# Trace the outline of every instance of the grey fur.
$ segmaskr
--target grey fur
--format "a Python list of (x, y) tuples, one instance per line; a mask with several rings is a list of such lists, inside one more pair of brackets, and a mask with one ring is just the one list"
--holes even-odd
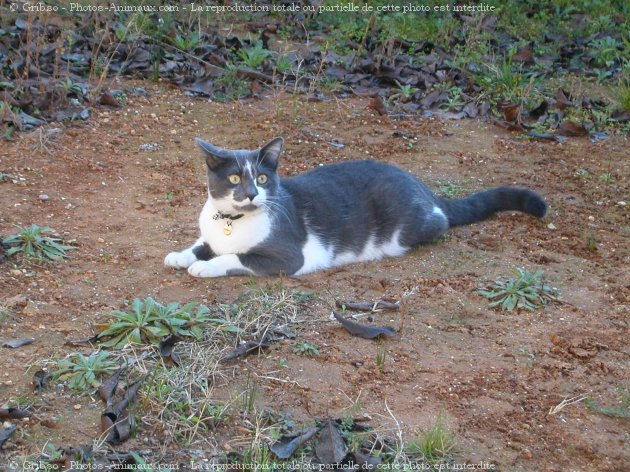
[[(256, 192), (256, 180), (261, 173), (269, 178), (263, 186), (267, 195), (265, 208), (272, 220), (271, 234), (263, 241), (237, 257), (246, 269), (228, 269), (226, 275), (256, 274), (293, 274), (300, 272), (305, 263), (306, 252), (305, 245), (309, 236), (314, 237), (328, 250), (332, 250), (332, 260), (341, 255), (353, 254), (359, 257), (369, 244), (379, 247), (395, 243), (405, 249), (432, 242), (453, 226), (472, 223), (487, 218), (498, 211), (515, 210), (541, 217), (546, 213), (546, 203), (531, 190), (508, 187), (501, 187), (474, 194), (464, 199), (452, 201), (440, 198), (414, 176), (407, 172), (391, 165), (373, 161), (355, 161), (323, 166), (297, 177), (281, 179), (276, 172), (283, 142), (281, 138), (277, 138), (258, 150), (225, 150), (200, 140), (196, 141), (206, 154), (208, 170), (208, 187), (211, 198), (220, 199), (233, 192), (234, 201), (241, 202)], [(192, 251), (199, 260), (207, 260), (215, 255), (208, 242)], [(230, 174), (238, 174), (242, 180), (238, 186), (229, 182)], [(260, 208), (239, 206), (245, 213)]]

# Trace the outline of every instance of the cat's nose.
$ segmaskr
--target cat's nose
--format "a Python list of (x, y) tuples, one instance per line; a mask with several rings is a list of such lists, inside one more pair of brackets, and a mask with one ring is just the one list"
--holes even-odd
[(247, 190), (246, 196), (250, 201), (250, 202), (254, 200), (254, 199), (258, 194), (258, 190), (254, 187), (251, 188)]

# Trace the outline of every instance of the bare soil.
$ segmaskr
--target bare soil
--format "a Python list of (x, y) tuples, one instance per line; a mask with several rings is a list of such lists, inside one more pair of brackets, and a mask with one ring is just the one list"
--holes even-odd
[[(272, 284), (313, 293), (319, 298), (299, 317), (304, 320), (297, 339), (279, 344), (261, 355), (240, 359), (225, 368), (230, 381), (217, 392), (242, 389), (249, 372), (259, 373), (259, 402), (302, 419), (345, 416), (357, 400), (372, 425), (395, 436), (399, 425), (408, 440), (441, 415), (456, 436), (456, 463), (493, 463), (501, 471), (630, 471), (629, 421), (592, 412), (582, 401), (549, 415), (564, 398), (585, 394), (602, 405), (616, 405), (619, 387), (630, 390), (629, 308), (630, 302), (630, 147), (621, 136), (594, 144), (586, 138), (572, 138), (566, 144), (526, 141), (482, 121), (446, 121), (416, 117), (398, 121), (377, 115), (364, 98), (309, 101), (304, 97), (279, 94), (262, 99), (222, 104), (195, 99), (165, 85), (144, 85), (149, 97), (129, 97), (124, 109), (94, 109), (90, 120), (64, 129), (56, 139), (43, 145), (38, 131), (0, 144), (0, 170), (19, 179), (0, 183), (0, 236), (33, 223), (50, 226), (79, 246), (69, 260), (56, 264), (15, 265), (11, 260), (0, 265), (0, 299), (8, 309), (0, 325), (0, 341), (31, 336), (36, 342), (18, 349), (0, 348), (0, 403), (32, 394), (31, 377), (42, 359), (58, 357), (77, 349), (63, 343), (92, 336), (92, 326), (128, 299), (150, 296), (165, 302), (229, 303), (252, 282), (244, 277), (199, 280), (163, 267), (164, 255), (189, 245), (197, 236), (197, 216), (206, 197), (204, 164), (192, 138), (201, 137), (224, 147), (255, 148), (272, 137), (284, 136), (286, 144), (281, 167), (284, 175), (293, 175), (333, 161), (369, 158), (389, 162), (409, 170), (435, 189), (450, 180), (469, 192), (501, 184), (528, 186), (540, 192), (551, 206), (548, 216), (540, 221), (525, 215), (504, 213), (478, 225), (454, 229), (446, 239), (400, 258), (353, 265), (300, 277), (256, 279), (257, 286)], [(54, 418), (53, 424), (25, 420), (3, 449), (7, 457), (39, 451), (48, 440), (56, 445), (83, 445), (99, 435), (100, 404), (88, 396), (74, 396), (69, 390), (53, 387), (38, 403), (38, 416)], [(401, 338), (387, 341), (384, 373), (375, 366), (376, 342), (351, 336), (329, 317), (334, 300), (401, 299), (404, 292), (410, 293), (403, 306), (404, 322)], [(543, 271), (548, 282), (559, 289), (563, 300), (538, 311), (502, 312), (493, 310), (473, 290), (510, 273), (516, 267)], [(218, 451), (238, 447), (238, 434), (226, 426), (208, 435)], [(123, 447), (137, 450), (160, 442), (159, 433), (140, 426), (138, 436)], [(321, 355), (310, 358), (292, 353), (298, 340), (318, 345)], [(377, 313), (373, 323), (399, 326), (399, 314)], [(141, 151), (140, 145), (157, 143), (157, 150)], [(285, 358), (289, 367), (277, 373), (279, 359)], [(394, 131), (416, 135), (416, 139), (401, 139)], [(341, 149), (326, 143), (334, 139), (346, 145)], [(587, 169), (588, 177), (575, 176), (577, 169)], [(167, 446), (185, 455), (181, 445)], [(599, 178), (609, 171), (612, 182)]]

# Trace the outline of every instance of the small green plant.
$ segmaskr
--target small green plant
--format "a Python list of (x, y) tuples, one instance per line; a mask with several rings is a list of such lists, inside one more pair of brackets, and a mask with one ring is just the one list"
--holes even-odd
[(600, 180), (601, 180), (607, 184), (611, 184), (613, 181), (614, 180), (612, 175), (610, 172), (606, 172), (600, 175)]
[(619, 404), (614, 406), (605, 406), (601, 405), (589, 398), (585, 399), (585, 403), (590, 411), (614, 418), (630, 418), (630, 392), (620, 387), (616, 387), (620, 398)]
[(228, 64), (225, 68), (225, 72), (215, 80), (215, 83), (220, 89), (214, 92), (214, 99), (220, 102), (224, 102), (243, 98), (251, 94), (251, 89), (249, 83), (244, 79), (239, 76), (238, 68)]
[(440, 195), (449, 199), (455, 198), (465, 192), (465, 190), (462, 186), (455, 182), (449, 181), (442, 183), (439, 187), (439, 193)]
[(290, 73), (292, 68), (293, 62), (288, 54), (283, 55), (279, 56), (275, 59), (275, 67), (278, 72), (282, 74), (286, 74)]
[(375, 363), (378, 368), (380, 373), (384, 373), (384, 369), (386, 358), (387, 352), (385, 342), (381, 339), (377, 340), (376, 350)]
[(258, 384), (255, 379), (252, 378), (251, 375), (248, 375), (247, 382), (244, 390), (242, 394), (242, 398), (243, 406), (244, 411), (249, 413), (255, 411), (255, 405), (258, 392)]
[(409, 84), (402, 85), (401, 83), (396, 80), (395, 81), (398, 87), (398, 92), (391, 95), (388, 99), (390, 103), (394, 101), (408, 102), (419, 89)]
[(516, 276), (505, 281), (499, 280), (487, 288), (478, 289), (476, 293), (491, 300), (488, 307), (500, 307), (504, 311), (510, 311), (514, 309), (522, 308), (533, 310), (541, 306), (545, 305), (550, 301), (554, 299), (557, 294), (557, 290), (543, 282), (542, 277), (542, 271), (538, 271), (534, 273), (529, 272), (523, 269), (517, 268), (515, 271)]
[(615, 38), (609, 36), (602, 38), (594, 39), (591, 43), (589, 49), (590, 49), (594, 64), (599, 67), (610, 67), (619, 59), (623, 56), (622, 49), (623, 51), (623, 45)]
[(262, 41), (260, 40), (256, 42), (254, 47), (248, 48), (244, 48), (237, 51), (237, 54), (243, 61), (247, 66), (253, 69), (260, 67), (269, 56), (273, 55), (273, 52), (264, 48)]
[(448, 92), (447, 102), (441, 106), (448, 110), (459, 110), (465, 104), (465, 100), (463, 96), (462, 97), (463, 92), (460, 87), (452, 87)]
[(212, 316), (210, 310), (205, 306), (192, 302), (181, 306), (176, 302), (162, 304), (149, 297), (142, 299), (133, 299), (130, 312), (117, 310), (112, 313), (113, 320), (105, 330), (99, 334), (99, 338), (109, 338), (102, 346), (119, 348), (127, 344), (148, 344), (157, 343), (164, 336), (172, 334), (199, 339), (203, 336), (204, 327), (211, 325), (223, 331), (235, 334), (241, 333), (241, 329), (223, 318)]
[(441, 416), (438, 417), (429, 429), (418, 434), (416, 439), (408, 443), (406, 452), (413, 456), (420, 455), (424, 461), (434, 464), (448, 460), (451, 453), (455, 446), (455, 440), (453, 435), (445, 424)]
[(83, 87), (80, 83), (74, 82), (69, 76), (65, 81), (61, 81), (56, 85), (67, 93), (65, 94), (74, 94), (78, 96), (83, 96)]
[(119, 368), (118, 362), (112, 359), (110, 353), (105, 351), (100, 351), (87, 356), (80, 353), (74, 353), (65, 358), (57, 362), (58, 369), (52, 373), (52, 378), (61, 381), (68, 380), (68, 386), (73, 389), (79, 391), (84, 391), (98, 387), (100, 384), (100, 378), (104, 376), (112, 373)]
[(625, 81), (620, 81), (617, 89), (615, 94), (618, 107), (623, 111), (630, 112), (630, 80)]
[(8, 248), (6, 254), (10, 256), (16, 254), (21, 253), (27, 258), (32, 258), (42, 260), (58, 261), (63, 259), (68, 258), (67, 251), (76, 249), (75, 247), (61, 244), (63, 241), (57, 237), (43, 235), (46, 233), (54, 234), (55, 230), (51, 228), (39, 226), (34, 224), (26, 228), (20, 228), (20, 232), (9, 236), (3, 240), (3, 244)]
[[(132, 311), (128, 312), (117, 310), (111, 314), (114, 320), (105, 331), (101, 332), (97, 337), (102, 338), (111, 337), (108, 341), (102, 343), (103, 346), (108, 347), (120, 348), (128, 344), (147, 344), (159, 342), (160, 338), (169, 334), (168, 327), (159, 322), (168, 319), (163, 312), (160, 318), (156, 312), (158, 304), (150, 297), (145, 300), (137, 299), (133, 300), (131, 305)], [(169, 309), (167, 307), (163, 307), (165, 311)]]
[(186, 52), (189, 52), (195, 49), (200, 43), (200, 36), (198, 31), (192, 31), (189, 35), (185, 36), (178, 33), (174, 38), (171, 38), (171, 42), (176, 48)]
[(293, 352), (297, 354), (309, 357), (312, 357), (320, 355), (319, 349), (313, 344), (304, 341), (299, 343), (294, 347)]

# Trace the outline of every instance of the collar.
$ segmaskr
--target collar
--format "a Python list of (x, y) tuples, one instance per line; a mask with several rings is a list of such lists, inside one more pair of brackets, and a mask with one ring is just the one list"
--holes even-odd
[(244, 214), (240, 214), (234, 215), (224, 213), (220, 211), (219, 211), (212, 216), (212, 220), (226, 219), (234, 221), (244, 216)]

